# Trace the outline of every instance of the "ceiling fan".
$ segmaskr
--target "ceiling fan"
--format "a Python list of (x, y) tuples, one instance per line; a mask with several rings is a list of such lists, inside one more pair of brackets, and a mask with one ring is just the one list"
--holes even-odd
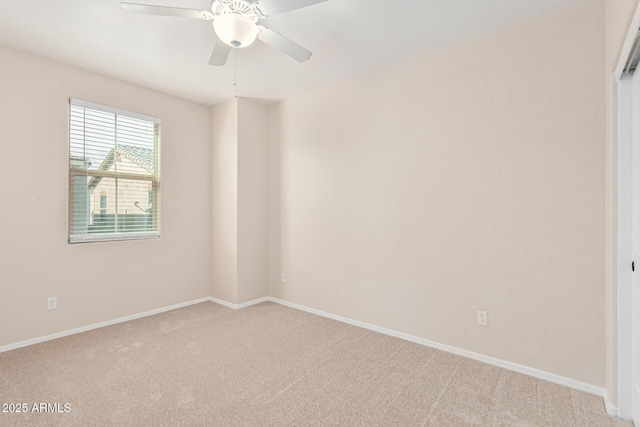
[(277, 49), (301, 63), (311, 58), (312, 53), (308, 50), (273, 30), (267, 27), (265, 20), (270, 17), (323, 2), (328, 0), (212, 0), (211, 11), (124, 2), (120, 2), (120, 7), (126, 11), (134, 13), (181, 17), (212, 21), (217, 40), (209, 61), (209, 65), (220, 66), (225, 65), (230, 52), (234, 48), (243, 48), (249, 46), (257, 39)]

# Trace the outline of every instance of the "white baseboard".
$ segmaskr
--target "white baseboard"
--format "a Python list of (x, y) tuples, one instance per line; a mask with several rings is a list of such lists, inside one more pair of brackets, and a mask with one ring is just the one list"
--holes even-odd
[(210, 296), (198, 299), (189, 301), (157, 309), (131, 315), (82, 327), (27, 340), (7, 345), (0, 346), (0, 353), (36, 344), (71, 335), (80, 333), (137, 319), (173, 310), (200, 303), (210, 301)]
[(202, 298), (157, 309), (69, 330), (4, 346), (0, 346), (0, 353), (35, 344), (95, 329), (113, 325), (161, 313), (208, 301), (216, 303), (227, 307), (236, 310), (269, 301), (285, 306), (370, 330), (461, 356), (476, 360), (499, 367), (565, 386), (603, 397), (607, 413), (618, 417), (619, 409), (610, 402), (608, 394), (604, 388), (563, 377), (558, 375), (462, 349), (359, 321), (272, 297), (264, 297), (239, 304), (235, 304), (213, 297)]
[[(540, 370), (469, 351), (396, 331), (362, 322), (345, 317), (329, 313), (297, 304), (271, 297), (267, 297), (268, 301), (328, 318), (398, 338), (447, 352), (479, 361), (502, 368), (554, 383), (586, 392), (598, 396), (605, 397), (606, 391), (604, 388), (585, 383)], [(607, 408), (607, 412), (613, 415), (618, 410), (609, 402)], [(604, 401), (607, 402), (608, 398)]]
[(177, 309), (204, 302), (213, 302), (236, 310), (248, 307), (257, 304), (268, 301), (268, 297), (260, 298), (240, 304), (233, 304), (226, 301), (211, 297), (202, 298), (148, 311), (94, 324), (31, 339), (26, 340), (11, 344), (0, 346), (0, 353), (44, 342), (59, 338), (117, 324)]
[(618, 407), (612, 404), (608, 393), (606, 389), (605, 388), (603, 395), (603, 396), (606, 412), (610, 415), (618, 417), (620, 416), (620, 412)]
[(215, 303), (222, 305), (235, 310), (241, 309), (247, 307), (265, 302), (270, 301), (269, 297), (264, 297), (256, 299), (243, 303), (239, 304), (235, 304), (213, 297), (209, 297), (208, 300)]

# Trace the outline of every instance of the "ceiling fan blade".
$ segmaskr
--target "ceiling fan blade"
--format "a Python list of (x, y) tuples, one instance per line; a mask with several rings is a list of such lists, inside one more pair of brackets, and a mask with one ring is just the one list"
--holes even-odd
[(263, 28), (258, 35), (258, 39), (271, 46), (277, 49), (296, 60), (302, 62), (308, 60), (313, 53), (289, 39), (274, 31), (268, 28)]
[(213, 15), (210, 11), (190, 9), (163, 6), (140, 4), (134, 3), (120, 2), (120, 7), (127, 12), (143, 14), (180, 17), (205, 20), (213, 20)]
[(327, 1), (328, 0), (264, 0), (259, 2), (258, 7), (263, 14), (268, 17), (288, 12), (297, 9), (303, 8)]
[(229, 54), (232, 48), (222, 42), (218, 40), (215, 45), (209, 61), (209, 65), (216, 66), (222, 66), (226, 64)]

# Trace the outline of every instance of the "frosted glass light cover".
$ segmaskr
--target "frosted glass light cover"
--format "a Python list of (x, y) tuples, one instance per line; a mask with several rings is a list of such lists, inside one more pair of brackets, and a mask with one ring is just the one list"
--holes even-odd
[(216, 17), (213, 21), (213, 27), (219, 39), (226, 44), (232, 47), (236, 47), (240, 48), (248, 46), (254, 42), (258, 33), (258, 29), (252, 20), (238, 13), (227, 13)]

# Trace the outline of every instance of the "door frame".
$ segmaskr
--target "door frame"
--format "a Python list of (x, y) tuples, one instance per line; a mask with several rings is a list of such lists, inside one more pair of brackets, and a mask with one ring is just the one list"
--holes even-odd
[(626, 419), (633, 419), (633, 351), (632, 347), (633, 331), (633, 301), (632, 297), (633, 279), (631, 268), (633, 257), (633, 162), (633, 94), (632, 75), (624, 72), (629, 57), (640, 26), (640, 4), (638, 4), (631, 20), (616, 68), (610, 78), (611, 100), (610, 109), (611, 137), (612, 145), (609, 160), (609, 166), (613, 172), (608, 175), (610, 180), (608, 188), (615, 196), (608, 199), (615, 204), (609, 220), (616, 226), (609, 228), (614, 240), (610, 248), (614, 252), (613, 259), (614, 278), (612, 283), (614, 287), (608, 309), (614, 319), (607, 332), (613, 336), (609, 341), (613, 346), (607, 371), (613, 376), (611, 387), (616, 391), (617, 399), (610, 409), (614, 414)]
[(632, 239), (633, 223), (633, 130), (633, 76), (629, 74), (623, 76), (615, 82), (614, 92), (617, 96), (613, 104), (617, 106), (617, 169), (617, 286), (614, 302), (617, 316), (615, 328), (617, 332), (617, 396), (618, 416), (631, 420), (633, 412), (632, 391), (632, 317), (633, 311), (632, 288), (633, 279), (631, 269), (633, 245)]

